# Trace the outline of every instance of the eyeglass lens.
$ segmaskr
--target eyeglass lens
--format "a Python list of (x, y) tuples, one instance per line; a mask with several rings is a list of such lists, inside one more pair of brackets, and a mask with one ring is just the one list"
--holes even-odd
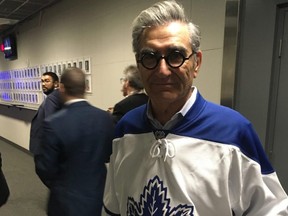
[(186, 60), (190, 58), (193, 54), (193, 53), (189, 56), (186, 58), (181, 52), (177, 51), (173, 51), (166, 56), (160, 56), (153, 52), (145, 53), (140, 60), (138, 60), (144, 67), (148, 69), (152, 69), (156, 68), (159, 62), (163, 57), (169, 66), (173, 68), (177, 68), (181, 66), (185, 61)]

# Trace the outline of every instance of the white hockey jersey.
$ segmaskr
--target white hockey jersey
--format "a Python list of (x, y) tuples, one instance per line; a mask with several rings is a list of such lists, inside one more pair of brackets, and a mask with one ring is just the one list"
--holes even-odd
[(198, 92), (196, 101), (181, 121), (169, 131), (158, 130), (152, 127), (146, 116), (146, 105), (137, 108), (123, 117), (116, 128), (116, 136), (113, 142), (113, 151), (110, 161), (107, 178), (104, 199), (104, 207), (107, 215), (125, 215), (170, 216), (174, 215), (205, 216), (238, 216), (242, 215), (253, 216), (265, 216), (288, 215), (288, 199), (274, 171), (267, 158), (260, 142), (249, 121), (234, 110), (208, 102)]

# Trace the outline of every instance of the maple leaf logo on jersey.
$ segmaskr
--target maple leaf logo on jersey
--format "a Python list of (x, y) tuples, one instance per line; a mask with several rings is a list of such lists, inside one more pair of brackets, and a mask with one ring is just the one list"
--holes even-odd
[(141, 215), (150, 216), (193, 216), (194, 207), (192, 206), (181, 204), (176, 207), (171, 208), (170, 204), (170, 200), (167, 196), (167, 188), (163, 187), (163, 183), (158, 176), (156, 176), (149, 181), (147, 186), (145, 186), (142, 194), (141, 194), (139, 203), (136, 202), (133, 197), (128, 197), (127, 208), (127, 216), (137, 216)]

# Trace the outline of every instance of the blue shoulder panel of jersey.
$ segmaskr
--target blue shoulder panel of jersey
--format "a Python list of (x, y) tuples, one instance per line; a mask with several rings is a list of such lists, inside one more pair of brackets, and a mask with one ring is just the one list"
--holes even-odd
[(138, 134), (150, 132), (152, 131), (150, 125), (150, 124), (146, 116), (147, 104), (145, 104), (134, 109), (125, 114), (120, 120), (116, 126), (115, 134), (115, 138), (118, 138), (124, 136), (124, 134)]
[(196, 138), (220, 143), (224, 144), (237, 146), (244, 154), (261, 165), (262, 173), (267, 174), (274, 172), (274, 171), (268, 159), (261, 143), (251, 123), (239, 113), (227, 107), (217, 105), (207, 101), (198, 93), (195, 103), (185, 116), (183, 120), (176, 126), (172, 132), (178, 135)]

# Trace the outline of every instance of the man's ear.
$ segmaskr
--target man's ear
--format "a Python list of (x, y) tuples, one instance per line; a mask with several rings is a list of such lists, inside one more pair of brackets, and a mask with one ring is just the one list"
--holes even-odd
[(63, 83), (60, 83), (59, 87), (59, 91), (60, 93), (64, 93), (65, 91), (65, 87)]
[(60, 82), (56, 81), (54, 83), (54, 88), (58, 88), (59, 87), (59, 83)]
[(199, 50), (196, 54), (196, 56), (194, 64), (194, 69), (193, 76), (195, 79), (198, 75), (200, 67), (202, 63), (202, 52), (200, 51)]

